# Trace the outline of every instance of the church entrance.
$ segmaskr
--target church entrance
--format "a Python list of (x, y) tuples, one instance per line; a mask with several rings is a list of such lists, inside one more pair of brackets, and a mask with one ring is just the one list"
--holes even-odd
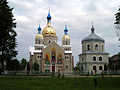
[(52, 72), (55, 72), (55, 64), (52, 64)]

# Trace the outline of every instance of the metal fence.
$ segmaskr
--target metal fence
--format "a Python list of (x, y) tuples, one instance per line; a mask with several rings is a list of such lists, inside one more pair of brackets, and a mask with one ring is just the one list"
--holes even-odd
[[(4, 74), (5, 75), (17, 76), (15, 75), (20, 76), (29, 76), (27, 75), (34, 76), (51, 76), (58, 75), (58, 73), (51, 72), (47, 73), (44, 73), (40, 71), (34, 71), (30, 72), (26, 71), (5, 71)], [(92, 73), (85, 71), (74, 71), (71, 73), (60, 73), (62, 76), (63, 74), (67, 76), (74, 75), (87, 76), (91, 76), (95, 74), (93, 73)], [(107, 70), (109, 71), (104, 71), (100, 73), (97, 74), (100, 75), (120, 75), (120, 70), (114, 71), (116, 70), (112, 71), (114, 70)]]

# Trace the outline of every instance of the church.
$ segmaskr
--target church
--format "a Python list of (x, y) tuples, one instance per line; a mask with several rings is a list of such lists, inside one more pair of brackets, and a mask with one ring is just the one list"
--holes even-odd
[(79, 55), (80, 70), (86, 72), (92, 73), (96, 71), (99, 73), (100, 73), (105, 70), (106, 67), (105, 67), (108, 63), (108, 57), (109, 53), (105, 52), (105, 40), (101, 37), (96, 34), (95, 35), (95, 30), (93, 25), (92, 24), (91, 33), (91, 34), (86, 37), (81, 41), (82, 45), (82, 54)]
[(51, 19), (50, 10), (48, 13), (47, 20), (47, 24), (42, 30), (39, 24), (38, 31), (38, 32), (36, 36), (35, 37), (35, 42), (34, 47), (30, 47), (30, 62), (29, 60), (30, 66), (30, 70), (33, 71), (34, 71), (32, 67), (35, 62), (39, 64), (39, 70), (42, 72), (47, 73), (51, 72), (58, 73), (58, 72), (63, 73), (72, 73), (74, 65), (74, 56), (73, 58), (72, 53), (70, 41), (70, 37), (68, 35), (68, 30), (67, 25), (65, 25), (64, 34), (62, 38), (61, 37), (62, 43), (62, 45), (59, 45), (57, 39), (58, 41), (58, 38), (56, 34), (56, 30), (52, 27), (51, 23)]

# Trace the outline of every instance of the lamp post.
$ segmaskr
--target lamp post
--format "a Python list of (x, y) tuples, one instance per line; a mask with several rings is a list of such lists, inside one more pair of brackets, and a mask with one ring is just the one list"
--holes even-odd
[(46, 63), (47, 65), (47, 76), (48, 74), (48, 62)]
[(76, 86), (76, 67), (74, 67), (75, 77), (75, 88)]
[(41, 74), (42, 72), (42, 58), (41, 60)]

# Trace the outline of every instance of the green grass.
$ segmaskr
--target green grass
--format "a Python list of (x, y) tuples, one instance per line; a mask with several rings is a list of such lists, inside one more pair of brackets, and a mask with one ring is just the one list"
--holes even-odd
[(107, 77), (101, 78), (102, 77), (97, 78), (98, 82), (98, 87), (95, 88), (94, 85), (93, 78), (91, 77), (77, 77), (76, 80), (76, 82), (74, 78), (65, 78), (62, 80), (61, 78), (51, 77), (7, 77), (1, 76), (0, 79), (0, 90), (120, 90), (120, 77), (116, 77), (112, 78)]

